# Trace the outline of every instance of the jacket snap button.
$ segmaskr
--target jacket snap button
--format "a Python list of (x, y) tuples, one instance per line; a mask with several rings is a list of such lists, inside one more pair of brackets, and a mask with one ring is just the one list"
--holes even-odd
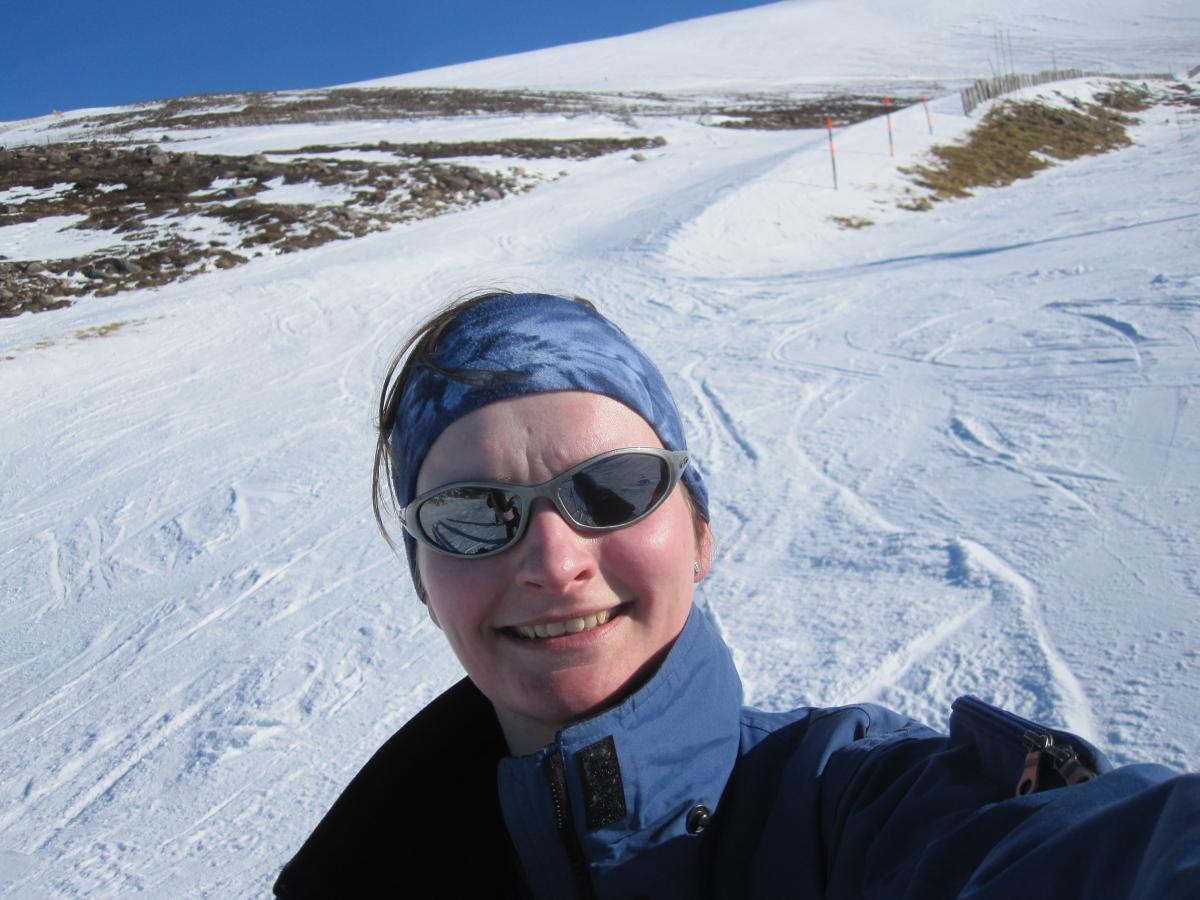
[(710, 811), (703, 805), (698, 805), (691, 809), (687, 816), (686, 823), (686, 829), (691, 834), (699, 834), (709, 825), (711, 818)]

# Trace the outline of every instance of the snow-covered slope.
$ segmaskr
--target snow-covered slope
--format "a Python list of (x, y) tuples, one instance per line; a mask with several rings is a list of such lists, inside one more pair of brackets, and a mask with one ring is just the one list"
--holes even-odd
[(971, 79), (1008, 67), (1010, 58), (1018, 71), (1071, 67), (1092, 71), (1144, 72), (1181, 71), (1193, 64), (1199, 32), (1194, 5), (1186, 0), (1159, 0), (1137, 3), (1103, 0), (1092, 3), (1009, 0), (1001, 4), (956, 0), (785, 0), (760, 7), (667, 25), (633, 35), (580, 43), (376, 80), (367, 84), (502, 86), (615, 91), (674, 91), (794, 89), (835, 84), (846, 87)]
[[(412, 325), (458, 292), (488, 286), (575, 292), (592, 298), (654, 355), (672, 384), (713, 497), (718, 556), (702, 597), (734, 648), (751, 702), (770, 707), (874, 698), (941, 725), (953, 697), (967, 691), (1084, 732), (1119, 761), (1158, 760), (1180, 769), (1200, 766), (1200, 582), (1195, 571), (1200, 520), (1200, 190), (1196, 120), (1159, 106), (1132, 129), (1135, 147), (1053, 168), (1034, 179), (916, 214), (895, 209), (904, 165), (932, 142), (920, 105), (894, 116), (898, 157), (889, 158), (880, 120), (839, 132), (840, 191), (831, 190), (824, 133), (720, 130), (689, 119), (507, 118), (373, 125), (372, 140), (595, 132), (662, 134), (668, 142), (639, 163), (622, 153), (571, 165), (569, 176), (476, 209), (146, 292), (0, 321), (0, 584), (0, 885), (16, 896), (259, 896), (353, 773), (385, 737), (459, 675), (459, 668), (372, 524), (369, 493), (374, 395), (389, 357)], [(663, 87), (641, 51), (667, 59), (680, 40), (763, 48), (764, 70), (736, 76), (772, 89), (785, 82), (777, 16), (845, 16), (866, 4), (783, 3), (630, 37), (618, 74), (632, 87)], [(1157, 29), (1143, 40), (1125, 17), (1077, 26), (1096, 5), (1072, 4), (1060, 15), (1086, 65), (1155, 60), (1166, 32), (1196, 34), (1197, 16), (1165, 2), (1137, 14)], [(896, 13), (877, 52), (860, 64), (830, 49), (802, 70), (814, 76), (908, 75), (922, 27)], [(189, 148), (245, 152), (311, 140), (296, 125), (283, 142), (271, 128), (189, 137)], [(938, 140), (970, 127), (953, 96), (930, 103)], [(987, 74), (959, 45), (962, 29), (945, 28), (946, 72)], [(456, 80), (507, 84), (513, 59), (457, 68)], [(311, 126), (321, 140), (362, 141), (362, 126)], [(875, 226), (841, 231), (831, 215), (868, 216)], [(684, 89), (708, 90), (721, 79), (692, 70)], [(1093, 85), (1077, 81), (1043, 89), (1087, 96)]]

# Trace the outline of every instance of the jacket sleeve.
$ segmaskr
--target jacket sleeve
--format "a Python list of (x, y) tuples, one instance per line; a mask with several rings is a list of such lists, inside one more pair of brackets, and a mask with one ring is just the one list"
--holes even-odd
[[(995, 900), (1046, 898), (1128, 898), (1164, 900), (1200, 897), (1200, 775), (1179, 776), (1158, 765), (1135, 765), (1112, 769), (1098, 752), (1075, 736), (1046, 729), (968, 697), (956, 702), (949, 738), (918, 732), (899, 732), (883, 739), (851, 742), (832, 754), (822, 775), (820, 810), (827, 897), (948, 898)], [(1016, 795), (1032, 753), (1030, 737), (1076, 753), (1087, 774), (1069, 787), (1051, 765), (1044, 766), (1040, 784)]]

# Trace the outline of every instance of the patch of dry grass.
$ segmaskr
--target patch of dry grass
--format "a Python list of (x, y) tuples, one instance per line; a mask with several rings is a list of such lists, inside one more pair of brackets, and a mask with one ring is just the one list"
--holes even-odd
[[(127, 327), (131, 327), (143, 324), (145, 319), (135, 319), (133, 320), (116, 320), (99, 325), (78, 329), (71, 333), (70, 338), (76, 341), (92, 340), (109, 336)], [(57, 340), (49, 338), (40, 339), (30, 344), (14, 347), (7, 353), (0, 357), (0, 362), (16, 360), (18, 354), (31, 351), (45, 350), (67, 342), (67, 338), (61, 337)]]
[(834, 216), (830, 219), (842, 229), (861, 229), (875, 224), (872, 220), (866, 218), (854, 216)]
[(1150, 107), (1153, 101), (1150, 91), (1144, 87), (1131, 85), (1123, 82), (1119, 82), (1112, 85), (1110, 91), (1096, 94), (1096, 98), (1100, 105), (1108, 109), (1124, 112), (1140, 112)]
[(926, 211), (933, 208), (933, 203), (928, 196), (922, 195), (918, 195), (909, 191), (904, 198), (896, 202), (897, 207), (903, 209), (911, 211)]
[(87, 340), (105, 337), (119, 330), (128, 325), (137, 324), (136, 322), (126, 321), (114, 321), (101, 325), (78, 330), (74, 332), (73, 337), (77, 340)]
[(1052, 107), (1036, 101), (1002, 102), (989, 111), (963, 144), (934, 146), (931, 151), (932, 163), (900, 170), (911, 176), (916, 184), (931, 191), (933, 201), (970, 196), (972, 189), (980, 187), (1003, 187), (1053, 165), (1053, 160), (1064, 161), (1111, 151), (1132, 144), (1125, 127), (1135, 121), (1126, 112), (1143, 109), (1150, 104), (1149, 93), (1118, 84), (1111, 93), (1099, 95), (1099, 104), (1076, 103), (1074, 108)]

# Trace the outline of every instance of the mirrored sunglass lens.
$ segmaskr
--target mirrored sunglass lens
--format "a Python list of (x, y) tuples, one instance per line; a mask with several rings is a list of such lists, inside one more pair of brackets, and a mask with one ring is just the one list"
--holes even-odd
[(647, 454), (625, 454), (602, 460), (574, 474), (559, 490), (559, 497), (572, 516), (582, 525), (590, 527), (611, 527), (627, 523), (644, 514), (662, 497), (670, 479), (670, 469), (666, 460)]
[(522, 516), (517, 497), (509, 492), (492, 488), (467, 486), (445, 490), (423, 502), (418, 510), (417, 517), (421, 530), (436, 547), (450, 553), (470, 556), (496, 550), (507, 546), (519, 531)]

